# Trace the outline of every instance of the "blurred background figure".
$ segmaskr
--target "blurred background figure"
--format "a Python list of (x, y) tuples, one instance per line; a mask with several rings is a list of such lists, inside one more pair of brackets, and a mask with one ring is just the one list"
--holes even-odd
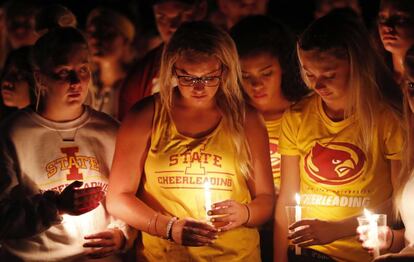
[(218, 10), (214, 12), (209, 16), (209, 20), (218, 26), (224, 29), (228, 30), (239, 21), (244, 17), (251, 15), (263, 15), (267, 14), (269, 0), (216, 0)]
[(127, 73), (129, 66), (133, 60), (135, 55), (132, 46), (135, 35), (135, 28), (133, 23), (127, 16), (108, 8), (100, 8), (92, 10), (87, 19), (86, 28), (86, 32), (88, 43), (91, 49), (93, 64), (94, 62), (93, 75), (93, 109), (104, 112), (115, 118), (118, 118), (118, 104), (121, 86)]
[(410, 0), (382, 0), (381, 3), (377, 21), (378, 25), (378, 32), (381, 43), (380, 48), (384, 56), (386, 62), (393, 72), (394, 78), (397, 83), (401, 85), (403, 81), (404, 70), (403, 63), (405, 54), (410, 47), (410, 46), (414, 44), (414, 1)]
[(33, 72), (30, 63), (30, 47), (24, 47), (14, 50), (9, 53), (0, 79), (1, 97), (2, 105), (0, 113), (0, 120), (7, 116), (11, 112), (23, 108), (27, 106), (35, 101), (35, 97)]
[(120, 92), (119, 109), (119, 118), (122, 119), (131, 107), (135, 103), (143, 98), (159, 91), (158, 82), (158, 77), (162, 50), (165, 43), (168, 43), (172, 35), (183, 22), (195, 20), (201, 20), (206, 16), (207, 10), (207, 4), (206, 0), (153, 0), (152, 5), (153, 11), (155, 18), (158, 31), (162, 40), (161, 45), (151, 51), (133, 65), (125, 80)]
[(5, 19), (5, 12), (2, 4), (0, 4), (0, 72), (2, 69), (6, 58), (7, 52), (6, 38)]
[(38, 36), (35, 30), (35, 17), (39, 9), (37, 5), (33, 1), (15, 0), (10, 0), (5, 4), (6, 24), (7, 35), (8, 41), (12, 49), (16, 49), (23, 46), (28, 46), (34, 44), (38, 38)]
[(72, 27), (77, 28), (77, 21), (76, 17), (71, 10), (64, 6), (57, 4), (53, 4), (44, 7), (40, 9), (35, 18), (35, 30), (40, 36), (47, 32), (48, 30), (59, 27)]
[(335, 9), (342, 8), (349, 8), (353, 10), (356, 14), (361, 15), (361, 7), (358, 1), (359, 0), (317, 0), (315, 1), (315, 5), (314, 18), (316, 19), (321, 17), (324, 16), (330, 12)]

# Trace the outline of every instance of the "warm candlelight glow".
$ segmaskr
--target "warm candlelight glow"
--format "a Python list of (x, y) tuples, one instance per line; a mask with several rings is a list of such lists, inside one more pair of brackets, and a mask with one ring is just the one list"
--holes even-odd
[(204, 194), (205, 200), (206, 218), (208, 218), (209, 217), (208, 212), (211, 208), (212, 203), (211, 190), (211, 185), (210, 181), (205, 181), (204, 184)]
[(296, 205), (299, 206), (300, 206), (300, 196), (297, 192), (295, 195)]
[(378, 228), (378, 215), (374, 214), (368, 210), (364, 208), (364, 214), (368, 221), (369, 221), (368, 228), (368, 236), (369, 246), (373, 248), (374, 257), (375, 257), (379, 256), (380, 252), (379, 251), (379, 247)]
[[(302, 218), (300, 203), (300, 196), (297, 192), (295, 195), (296, 204), (295, 209), (295, 222), (297, 222), (301, 220)], [(301, 248), (297, 245), (295, 245), (295, 254), (297, 255), (301, 255)]]

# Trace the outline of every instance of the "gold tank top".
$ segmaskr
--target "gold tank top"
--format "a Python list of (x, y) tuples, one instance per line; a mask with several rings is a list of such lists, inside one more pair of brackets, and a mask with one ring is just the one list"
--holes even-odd
[[(145, 175), (143, 179), (143, 188), (140, 193), (140, 198), (150, 206), (160, 213), (181, 218), (188, 217), (206, 221), (206, 196), (210, 195), (212, 203), (225, 200), (232, 199), (241, 203), (249, 203), (251, 199), (246, 180), (237, 168), (235, 150), (221, 123), (209, 134), (200, 138), (193, 138), (185, 136), (179, 133), (157, 96), (155, 100), (155, 108), (150, 146), (145, 164)], [(241, 227), (225, 232), (220, 233), (214, 244), (203, 247), (186, 247), (142, 232), (142, 245), (139, 252), (139, 259), (151, 261), (260, 261), (259, 240), (258, 229)], [(210, 193), (206, 193), (208, 185)]]

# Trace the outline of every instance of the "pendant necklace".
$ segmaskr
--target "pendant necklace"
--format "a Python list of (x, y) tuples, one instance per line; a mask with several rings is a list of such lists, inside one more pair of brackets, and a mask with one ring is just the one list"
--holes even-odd
[[(80, 128), (78, 127), (73, 131), (59, 131), (59, 130), (55, 128), (53, 129), (58, 135), (62, 140), (65, 143), (71, 143), (75, 142), (75, 138), (78, 130)], [(62, 135), (62, 132), (66, 133), (70, 132), (74, 134), (71, 136), (66, 136)]]

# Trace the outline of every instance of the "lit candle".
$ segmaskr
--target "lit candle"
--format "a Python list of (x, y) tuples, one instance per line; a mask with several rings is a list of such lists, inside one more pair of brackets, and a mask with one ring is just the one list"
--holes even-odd
[(206, 216), (207, 220), (209, 217), (208, 212), (211, 208), (212, 204), (211, 191), (210, 189), (211, 185), (210, 181), (206, 180), (204, 184), (204, 194), (205, 202)]
[(374, 214), (366, 209), (364, 209), (364, 214), (368, 221), (369, 221), (368, 227), (368, 246), (373, 248), (373, 254), (374, 258), (379, 256), (380, 254), (379, 248), (378, 229), (378, 215)]
[[(295, 195), (296, 204), (295, 209), (295, 222), (297, 222), (301, 220), (302, 218), (300, 203), (300, 196), (297, 192)], [(301, 248), (297, 245), (295, 245), (295, 254), (297, 255), (301, 255)]]

